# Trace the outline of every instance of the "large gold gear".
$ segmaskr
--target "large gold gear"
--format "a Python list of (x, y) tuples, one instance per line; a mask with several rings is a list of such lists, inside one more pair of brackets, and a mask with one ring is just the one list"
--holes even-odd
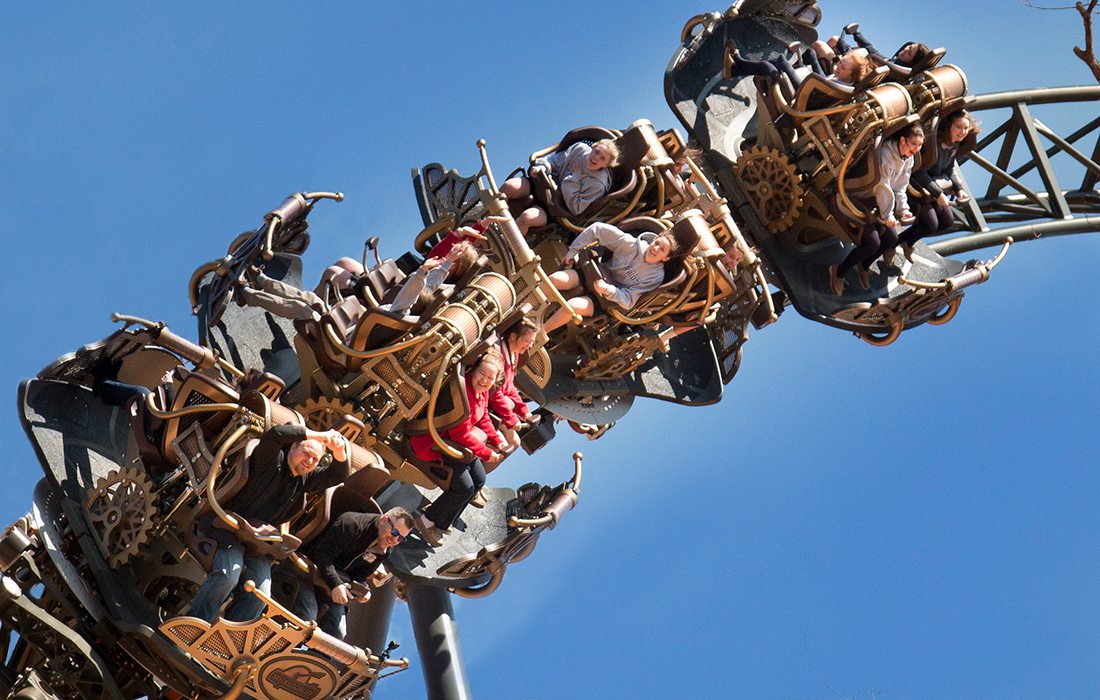
[(794, 222), (801, 208), (804, 191), (799, 172), (786, 155), (775, 149), (759, 146), (752, 146), (744, 150), (734, 167), (734, 172), (740, 186), (748, 197), (750, 204), (768, 230), (773, 233), (779, 233), (789, 228)]
[(99, 479), (95, 487), (88, 490), (84, 504), (93, 526), (94, 534), (106, 557), (107, 564), (112, 568), (117, 568), (130, 560), (149, 539), (149, 535), (153, 527), (156, 510), (153, 491), (155, 487), (143, 471), (133, 468), (123, 468)]
[[(304, 417), (308, 429), (320, 431), (326, 430), (336, 427), (345, 415), (351, 415), (363, 422), (369, 429), (370, 423), (365, 413), (356, 409), (353, 403), (336, 398), (323, 396), (316, 399), (308, 399), (292, 408)], [(362, 445), (366, 435), (365, 431), (358, 441)]]
[(595, 351), (574, 373), (575, 377), (580, 380), (611, 380), (620, 378), (648, 361), (660, 347), (660, 343), (655, 336), (649, 336), (635, 333), (609, 346)]

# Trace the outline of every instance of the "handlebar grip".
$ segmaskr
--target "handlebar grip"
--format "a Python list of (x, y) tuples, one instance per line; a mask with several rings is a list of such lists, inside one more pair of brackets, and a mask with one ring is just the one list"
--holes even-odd
[(216, 362), (216, 357), (211, 349), (196, 344), (170, 331), (164, 327), (157, 336), (157, 343), (166, 349), (179, 355), (201, 369), (206, 369), (214, 366)]
[(299, 193), (295, 193), (288, 196), (278, 207), (274, 209), (265, 216), (265, 222), (277, 218), (285, 225), (299, 218), (307, 211), (309, 204), (303, 195)]

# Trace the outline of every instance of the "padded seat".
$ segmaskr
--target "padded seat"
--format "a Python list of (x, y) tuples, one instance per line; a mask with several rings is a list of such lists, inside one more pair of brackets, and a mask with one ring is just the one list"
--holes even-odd
[(351, 296), (344, 299), (322, 316), (319, 324), (308, 321), (296, 321), (295, 326), (299, 337), (313, 353), (319, 367), (330, 376), (339, 378), (346, 374), (348, 358), (341, 350), (333, 345), (325, 331), (326, 327), (331, 328), (337, 337), (347, 344), (365, 310), (364, 306), (357, 297)]
[[(794, 96), (794, 110), (800, 113), (807, 113), (822, 110), (853, 101), (856, 96), (883, 82), (890, 72), (884, 67), (877, 67), (871, 74), (854, 86), (842, 83), (816, 73), (811, 73), (798, 87)], [(804, 114), (801, 116), (792, 114), (796, 128), (803, 119), (813, 115)]]
[(910, 79), (930, 70), (939, 64), (946, 54), (946, 49), (941, 47), (932, 50), (920, 61), (910, 67), (903, 66), (888, 61), (883, 64), (889, 71), (888, 80), (901, 83), (908, 83)]
[[(379, 307), (365, 309), (356, 326), (352, 329), (348, 342), (349, 347), (357, 351), (363, 351), (381, 348), (394, 342), (414, 329), (418, 325), (419, 317), (395, 313)], [(345, 365), (346, 371), (357, 371), (364, 363), (363, 359), (347, 356)]]
[(394, 290), (398, 289), (401, 283), (405, 280), (406, 276), (394, 259), (387, 259), (374, 266), (365, 274), (366, 282), (370, 287), (374, 299), (385, 301), (388, 294), (395, 294)]
[[(176, 392), (169, 410), (175, 412), (184, 408), (219, 403), (238, 403), (239, 393), (230, 386), (199, 372), (190, 372), (181, 382)], [(215, 436), (227, 426), (232, 417), (232, 412), (219, 412), (199, 413), (166, 419), (160, 440), (160, 453), (168, 459), (173, 454), (172, 444), (178, 435), (196, 422), (200, 424), (205, 435)]]

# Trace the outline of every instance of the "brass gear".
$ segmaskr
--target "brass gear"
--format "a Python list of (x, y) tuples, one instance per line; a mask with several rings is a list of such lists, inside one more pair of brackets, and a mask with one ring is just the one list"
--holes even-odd
[(592, 380), (611, 380), (620, 378), (649, 360), (659, 347), (659, 341), (654, 337), (649, 337), (635, 333), (609, 346), (596, 351), (578, 367), (574, 374), (576, 378), (583, 381)]
[(95, 487), (88, 490), (84, 505), (89, 515), (95, 536), (111, 568), (117, 568), (130, 560), (149, 539), (149, 534), (153, 528), (156, 511), (153, 491), (155, 487), (143, 471), (133, 468), (123, 468), (99, 479)]
[[(345, 415), (351, 415), (363, 422), (369, 428), (370, 422), (364, 412), (356, 409), (352, 403), (333, 397), (322, 396), (316, 399), (309, 399), (292, 407), (304, 417), (308, 429), (321, 431), (336, 427)], [(364, 431), (358, 442), (362, 445), (369, 431)]]
[(788, 157), (775, 149), (759, 146), (752, 146), (744, 150), (734, 167), (734, 173), (741, 188), (748, 197), (750, 204), (762, 222), (771, 233), (779, 233), (789, 228), (797, 217), (802, 205), (804, 190), (799, 173)]

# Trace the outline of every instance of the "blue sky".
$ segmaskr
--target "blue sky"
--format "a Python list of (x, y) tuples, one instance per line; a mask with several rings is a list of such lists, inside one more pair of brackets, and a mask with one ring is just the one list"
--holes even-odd
[[(779, 324), (751, 335), (739, 375), (718, 406), (694, 409), (643, 401), (603, 440), (587, 444), (565, 433), (536, 457), (510, 460), (490, 483), (559, 482), (570, 472), (568, 454), (582, 448), (587, 464), (581, 504), (487, 600), (455, 601), (468, 670), (478, 698), (550, 699), (563, 686), (576, 698), (1031, 698), (1100, 696), (1100, 551), (1097, 461), (1098, 313), (1092, 292), (1100, 245), (1083, 236), (1019, 245), (986, 285), (972, 289), (950, 325), (915, 329), (884, 350), (788, 313)], [(468, 173), (477, 167), (475, 139), (486, 137), (496, 173), (504, 174), (575, 125), (594, 123), (618, 128), (644, 116), (661, 128), (678, 125), (663, 99), (662, 75), (686, 18), (721, 6), (625, 1), (424, 5), (248, 3), (25, 5), (7, 8), (7, 35), (0, 45), (0, 202), (8, 271), (0, 279), (8, 341), (0, 363), (0, 388), (14, 401), (17, 384), (59, 355), (110, 333), (112, 310), (155, 318), (194, 338), (185, 289), (190, 273), (294, 190), (342, 190), (348, 200), (316, 208), (306, 278), (340, 255), (360, 255), (363, 238), (380, 234), (386, 254), (405, 251), (420, 226), (408, 170), (434, 160)], [(1076, 13), (1031, 10), (1016, 2), (926, 0), (917, 6), (860, 1), (823, 6), (829, 32), (856, 18), (882, 47), (913, 38), (950, 48), (949, 59), (966, 69), (974, 92), (1090, 82), (1090, 75), (1069, 49), (1082, 35)], [(40, 470), (12, 410), (0, 428), (8, 463), (0, 510), (4, 524), (26, 511)], [(418, 666), (381, 684), (377, 698), (423, 697)], [(397, 607), (392, 634), (415, 652), (405, 608)], [(1064, 116), (1035, 110), (1057, 129)]]

